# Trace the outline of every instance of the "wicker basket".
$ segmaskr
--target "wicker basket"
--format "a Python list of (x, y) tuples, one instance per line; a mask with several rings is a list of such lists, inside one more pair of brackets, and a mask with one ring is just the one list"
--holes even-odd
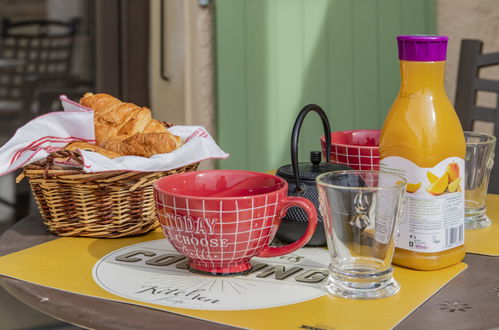
[(65, 168), (55, 165), (53, 159), (58, 158), (65, 158), (69, 157), (82, 164), (80, 153), (66, 150), (62, 150), (51, 154), (44, 160), (25, 166), (22, 174), (18, 178), (18, 182), (25, 176), (29, 181), (42, 217), (49, 230), (54, 233), (61, 236), (79, 236), (109, 238), (115, 238), (145, 233), (157, 227), (158, 223), (156, 215), (153, 188), (154, 181), (161, 177), (172, 174), (197, 170), (198, 163), (173, 170), (161, 172), (148, 172), (114, 171), (94, 173), (84, 173), (80, 167)]

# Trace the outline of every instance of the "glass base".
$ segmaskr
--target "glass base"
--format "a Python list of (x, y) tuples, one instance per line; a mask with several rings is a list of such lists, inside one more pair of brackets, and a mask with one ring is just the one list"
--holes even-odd
[(473, 230), (485, 228), (491, 225), (491, 221), (484, 212), (483, 213), (470, 215), (466, 214), (465, 217), (465, 230)]
[(364, 274), (361, 275), (357, 274), (341, 272), (337, 272), (330, 270), (330, 274), (326, 282), (325, 287), (326, 292), (334, 296), (351, 299), (374, 299), (392, 296), (399, 291), (400, 286), (396, 280), (392, 277), (392, 268), (388, 270), (380, 273)]

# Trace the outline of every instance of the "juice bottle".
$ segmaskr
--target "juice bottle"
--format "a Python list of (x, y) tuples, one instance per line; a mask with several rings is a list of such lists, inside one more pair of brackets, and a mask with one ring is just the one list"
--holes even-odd
[(460, 122), (444, 88), (444, 73), (448, 38), (444, 36), (417, 36), (397, 36), (401, 74), (401, 85), (400, 90), (385, 120), (380, 140), (380, 170), (399, 174), (406, 178), (408, 183), (404, 201), (403, 214), (399, 222), (399, 231), (393, 263), (410, 268), (422, 270), (431, 270), (446, 267), (461, 261), (464, 257), (464, 159), (466, 150), (464, 136)]

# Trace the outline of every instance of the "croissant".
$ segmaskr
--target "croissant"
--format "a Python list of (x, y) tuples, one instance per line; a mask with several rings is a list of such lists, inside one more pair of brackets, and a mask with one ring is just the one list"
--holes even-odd
[(75, 141), (68, 144), (64, 149), (69, 150), (83, 150), (96, 152), (101, 154), (107, 157), (112, 159), (115, 158), (122, 156), (122, 154), (107, 150), (97, 145), (88, 143), (88, 142), (79, 141)]
[(122, 155), (132, 155), (144, 157), (150, 157), (153, 155), (172, 151), (177, 148), (177, 141), (166, 134), (162, 133), (156, 133), (139, 133), (129, 136), (121, 136), (110, 138), (106, 144), (106, 148)]
[(181, 141), (180, 137), (173, 135), (166, 129), (162, 123), (152, 118), (150, 109), (144, 107), (140, 107), (132, 103), (121, 102), (119, 99), (107, 94), (101, 94), (85, 93), (79, 103), (94, 110), (94, 118), (96, 142), (99, 146), (122, 155), (135, 155), (145, 157), (149, 157), (155, 154), (171, 152), (176, 149), (181, 145)]

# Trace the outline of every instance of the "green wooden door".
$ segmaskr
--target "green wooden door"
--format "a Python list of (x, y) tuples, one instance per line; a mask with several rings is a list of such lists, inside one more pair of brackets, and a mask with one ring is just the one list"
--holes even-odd
[[(231, 154), (230, 158), (219, 162), (219, 168), (265, 171), (290, 163), (289, 147), (292, 126), (301, 107), (310, 103), (316, 103), (326, 110), (333, 130), (380, 128), (399, 87), (399, 72), (396, 45), (397, 34), (435, 33), (435, 0), (216, 0), (216, 29), (218, 142), (225, 151)], [(307, 118), (302, 128), (300, 138), (300, 161), (308, 161), (308, 151), (320, 150), (319, 139), (323, 131), (318, 117), (313, 112)]]

